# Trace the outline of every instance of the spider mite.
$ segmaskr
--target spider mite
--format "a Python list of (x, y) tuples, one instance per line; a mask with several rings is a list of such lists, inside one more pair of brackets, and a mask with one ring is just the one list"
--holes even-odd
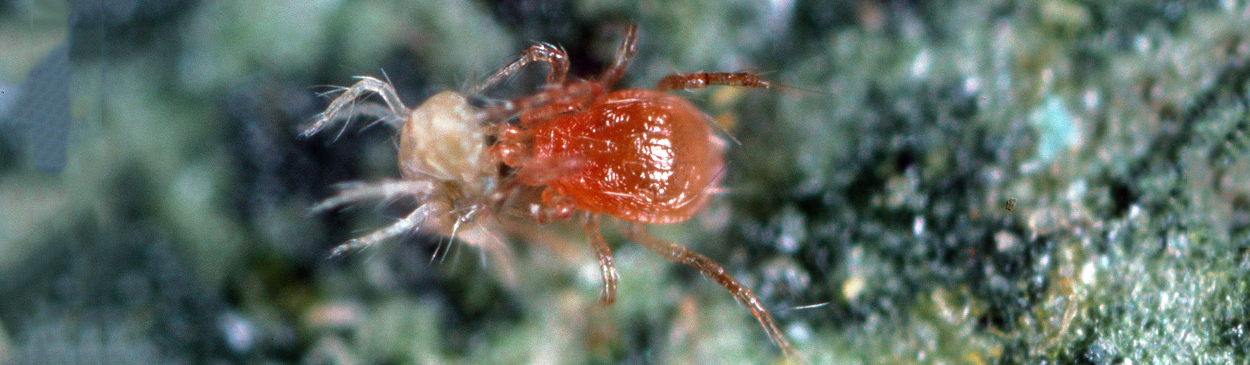
[[(630, 24), (612, 65), (595, 79), (569, 79), (567, 53), (553, 45), (536, 43), (519, 56), (469, 92), (477, 95), (530, 63), (543, 62), (549, 66), (545, 84), (532, 94), (475, 109), (463, 95), (451, 91), (437, 94), (415, 109), (405, 107), (390, 84), (367, 76), (343, 91), (303, 134), (310, 137), (340, 120), (357, 115), (368, 115), (399, 129), (399, 162), (402, 179), (370, 184), (351, 184), (313, 209), (323, 210), (360, 200), (413, 197), (422, 205), (395, 223), (337, 247), (332, 254), (370, 245), (412, 230), (429, 230), (496, 251), (503, 249), (495, 233), (497, 218), (516, 214), (539, 223), (579, 216), (602, 271), (601, 303), (613, 304), (618, 278), (610, 247), (599, 231), (603, 215), (620, 219), (626, 237), (671, 261), (688, 265), (726, 288), (741, 303), (747, 307), (772, 339), (789, 358), (794, 352), (769, 313), (754, 294), (730, 275), (716, 262), (685, 247), (655, 238), (642, 225), (685, 222), (705, 206), (724, 169), (723, 144), (709, 125), (711, 119), (684, 99), (665, 92), (676, 89), (692, 89), (718, 85), (770, 88), (775, 85), (751, 73), (695, 73), (670, 75), (661, 79), (654, 90), (634, 89), (613, 90), (636, 51), (638, 27)], [(384, 104), (360, 101), (366, 93), (379, 94)]]

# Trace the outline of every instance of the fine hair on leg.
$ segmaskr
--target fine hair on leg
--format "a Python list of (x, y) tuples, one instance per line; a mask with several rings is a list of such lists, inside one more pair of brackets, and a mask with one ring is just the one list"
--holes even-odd
[[(318, 115), (316, 121), (302, 132), (303, 137), (308, 137), (330, 126), (339, 120), (345, 120), (362, 113), (376, 117), (394, 126), (401, 124), (409, 111), (399, 98), (395, 90), (391, 84), (375, 78), (366, 76), (359, 76), (359, 81), (350, 87), (342, 89), (342, 93), (332, 101), (325, 111)], [(364, 108), (357, 107), (357, 101), (367, 93), (373, 93), (379, 95), (387, 105), (382, 109), (376, 104), (368, 102)], [(384, 111), (389, 108), (389, 115)]]

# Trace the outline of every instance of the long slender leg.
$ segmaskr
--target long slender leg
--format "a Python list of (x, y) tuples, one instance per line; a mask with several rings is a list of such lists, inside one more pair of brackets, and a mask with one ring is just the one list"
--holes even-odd
[(790, 344), (780, 331), (769, 313), (749, 289), (742, 285), (727, 273), (719, 264), (707, 257), (681, 246), (657, 238), (648, 233), (639, 223), (633, 223), (625, 231), (629, 238), (640, 243), (645, 247), (671, 261), (684, 264), (693, 267), (706, 277), (717, 282), (728, 290), (738, 301), (749, 309), (771, 338), (782, 350), (787, 357), (793, 358), (795, 354)]
[[(396, 115), (391, 108), (382, 104), (371, 102), (363, 102), (352, 106), (351, 115), (363, 117), (368, 117), (373, 118), (377, 121), (383, 122), (395, 129), (399, 130), (405, 122), (404, 115)], [(362, 128), (368, 128), (371, 124)]]
[(477, 94), (500, 81), (504, 78), (516, 72), (521, 68), (532, 62), (539, 61), (547, 63), (550, 68), (546, 81), (548, 87), (562, 84), (566, 78), (569, 67), (569, 62), (565, 51), (549, 44), (539, 43), (528, 48), (515, 60), (492, 75), (473, 89), (470, 94)]
[(352, 239), (334, 248), (328, 257), (334, 257), (346, 252), (360, 249), (371, 246), (386, 239), (408, 232), (418, 229), (427, 218), (431, 216), (436, 208), (431, 204), (426, 204), (417, 208), (406, 217), (396, 222), (389, 226), (374, 231), (364, 236)]
[[(302, 132), (303, 136), (308, 137), (326, 128), (339, 120), (347, 119), (362, 112), (378, 117), (393, 125), (397, 124), (394, 120), (402, 121), (408, 114), (408, 109), (402, 102), (391, 84), (372, 77), (360, 76), (359, 81), (350, 87), (343, 89), (343, 93), (334, 99), (323, 113), (318, 115), (317, 120)], [(367, 106), (363, 109), (358, 108), (356, 102), (366, 93), (374, 93), (382, 97), (389, 111), (389, 118), (385, 111), (378, 110), (374, 107)]]
[[(433, 183), (421, 181), (397, 180), (385, 180), (379, 183), (368, 184), (358, 183), (349, 183), (340, 185), (338, 194), (319, 203), (310, 210), (314, 213), (319, 212), (360, 200), (375, 199), (393, 200), (402, 196), (412, 196), (419, 199), (430, 194), (435, 188)], [(407, 216), (387, 227), (373, 231), (367, 235), (353, 239), (334, 248), (329, 256), (333, 257), (345, 252), (370, 246), (388, 238), (416, 229), (438, 208), (435, 204), (423, 204)]]
[(614, 304), (618, 278), (614, 262), (612, 252), (606, 241), (601, 234), (599, 220), (597, 215), (588, 213), (588, 217), (584, 224), (584, 229), (586, 234), (590, 241), (592, 247), (597, 254), (603, 283), (603, 287), (601, 292), (600, 301), (604, 306)]
[(772, 88), (774, 85), (770, 82), (754, 74), (742, 72), (735, 73), (719, 72), (694, 72), (696, 73), (675, 74), (664, 77), (656, 86), (657, 90), (664, 91), (679, 89), (693, 89), (704, 88), (715, 85), (730, 86), (736, 86), (760, 88)]
[(315, 213), (330, 209), (356, 201), (371, 199), (393, 200), (402, 196), (412, 196), (419, 199), (431, 193), (435, 187), (433, 183), (424, 181), (392, 180), (387, 179), (377, 183), (366, 184), (357, 182), (347, 183), (339, 185), (339, 192), (334, 196), (319, 203), (310, 210)]
[(557, 114), (579, 110), (583, 108), (605, 92), (605, 90), (600, 84), (592, 82), (572, 82), (555, 89), (541, 90), (533, 94), (513, 100), (489, 105), (485, 108), (486, 120), (504, 120), (509, 119), (523, 112), (531, 119), (542, 120)]
[(638, 36), (638, 26), (635, 24), (628, 24), (624, 30), (625, 34), (621, 45), (616, 54), (614, 64), (604, 72), (599, 81), (605, 88), (613, 86), (623, 75), (627, 68), (629, 63), (635, 55)]

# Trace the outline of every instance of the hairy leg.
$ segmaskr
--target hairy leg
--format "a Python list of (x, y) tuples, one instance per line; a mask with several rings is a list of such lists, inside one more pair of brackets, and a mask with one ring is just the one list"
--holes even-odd
[[(362, 113), (376, 117), (397, 127), (404, 121), (409, 111), (399, 98), (395, 90), (391, 84), (375, 78), (366, 76), (359, 76), (359, 81), (350, 87), (342, 89), (342, 93), (332, 101), (325, 111), (318, 115), (315, 122), (301, 133), (306, 138), (330, 126), (339, 120), (345, 120)], [(386, 104), (384, 108), (377, 104), (369, 103), (362, 106), (357, 106), (357, 101), (367, 93), (373, 93), (379, 95)]]
[(334, 196), (320, 202), (311, 209), (312, 213), (317, 213), (353, 202), (372, 199), (381, 199), (389, 201), (405, 196), (411, 196), (420, 200), (431, 193), (435, 188), (435, 184), (427, 181), (397, 180), (390, 179), (375, 183), (369, 183), (351, 182), (338, 185), (339, 192)]
[[(404, 115), (395, 115), (393, 110), (389, 107), (378, 103), (370, 102), (357, 103), (352, 107), (351, 114), (356, 116), (369, 117), (373, 118), (379, 122), (383, 122), (395, 129), (399, 130), (405, 123)], [(373, 124), (363, 127), (367, 128)]]
[(704, 88), (715, 85), (728, 86), (736, 86), (760, 88), (772, 88), (774, 85), (770, 82), (754, 74), (742, 72), (737, 73), (715, 72), (694, 72), (696, 73), (675, 74), (664, 77), (656, 86), (657, 90), (662, 91), (666, 91), (680, 89), (693, 89)]
[[(364, 236), (353, 239), (333, 249), (330, 255), (332, 257), (351, 251), (361, 249), (398, 235), (418, 230), (425, 229), (435, 233), (458, 239), (482, 249), (494, 258), (498, 264), (496, 268), (506, 283), (513, 286), (518, 282), (511, 258), (512, 254), (510, 250), (498, 235), (487, 225), (490, 220), (484, 217), (476, 217), (476, 213), (482, 212), (485, 208), (479, 206), (463, 207), (458, 212), (444, 201), (426, 201), (426, 197), (430, 196), (437, 187), (436, 183), (425, 181), (399, 180), (388, 179), (380, 182), (367, 184), (357, 182), (340, 184), (338, 194), (319, 203), (311, 209), (313, 214), (355, 202), (374, 199), (390, 202), (402, 197), (409, 196), (424, 203), (406, 217), (384, 228), (376, 230)], [(447, 217), (475, 217), (466, 221)]]
[(527, 49), (515, 60), (501, 69), (471, 90), (470, 94), (478, 94), (532, 62), (540, 61), (548, 64), (550, 68), (546, 82), (546, 86), (556, 86), (562, 84), (566, 78), (569, 67), (567, 52), (547, 43), (538, 43)]
[(793, 357), (794, 353), (792, 347), (780, 331), (769, 313), (749, 289), (742, 285), (731, 276), (716, 262), (683, 246), (677, 245), (657, 238), (648, 233), (640, 223), (631, 223), (625, 231), (628, 237), (654, 252), (673, 262), (685, 264), (696, 269), (704, 276), (717, 282), (729, 291), (737, 301), (746, 306), (752, 313), (771, 338), (782, 350), (787, 357)]
[[(393, 200), (403, 196), (411, 196), (420, 200), (431, 193), (435, 187), (433, 183), (421, 181), (397, 180), (385, 180), (379, 183), (368, 184), (358, 183), (349, 183), (340, 185), (338, 194), (319, 203), (310, 210), (314, 213), (320, 212), (350, 203), (363, 200), (374, 199)], [(373, 231), (367, 235), (353, 239), (334, 248), (331, 253), (330, 258), (348, 251), (364, 248), (391, 237), (419, 228), (429, 216), (435, 213), (436, 206), (429, 204), (425, 204), (415, 210), (406, 217), (387, 227)]]
[(404, 218), (397, 221), (391, 225), (374, 231), (364, 236), (352, 239), (334, 248), (328, 256), (333, 257), (340, 255), (349, 251), (353, 251), (365, 248), (392, 237), (417, 230), (422, 226), (426, 219), (435, 214), (437, 207), (432, 204), (425, 204), (416, 209)]
[(601, 233), (599, 220), (597, 215), (588, 213), (587, 219), (584, 224), (584, 230), (590, 242), (598, 257), (598, 262), (601, 269), (601, 275), (603, 283), (603, 287), (601, 292), (600, 301), (604, 306), (614, 304), (618, 278), (611, 250)]

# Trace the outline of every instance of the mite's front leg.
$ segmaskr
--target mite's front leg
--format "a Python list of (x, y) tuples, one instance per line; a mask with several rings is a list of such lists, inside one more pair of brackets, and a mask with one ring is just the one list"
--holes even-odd
[(311, 209), (312, 213), (316, 213), (358, 201), (374, 199), (381, 199), (389, 202), (405, 196), (410, 196), (419, 201), (424, 200), (435, 188), (435, 184), (427, 181), (399, 180), (390, 179), (375, 183), (350, 182), (338, 185), (338, 193), (333, 197), (323, 200)]
[(435, 184), (427, 181), (395, 180), (386, 180), (379, 183), (370, 184), (358, 183), (349, 183), (340, 185), (338, 194), (319, 203), (311, 209), (315, 213), (358, 201), (374, 199), (381, 199), (389, 202), (405, 196), (410, 196), (423, 204), (406, 217), (385, 228), (376, 230), (365, 236), (356, 238), (338, 246), (330, 253), (331, 257), (353, 250), (364, 248), (394, 236), (418, 229), (433, 215), (442, 214), (448, 209), (445, 205), (437, 202), (426, 202), (428, 196), (434, 192)]
[(391, 225), (381, 229), (376, 230), (364, 236), (353, 239), (334, 248), (331, 252), (329, 256), (334, 257), (347, 252), (365, 248), (392, 237), (417, 230), (433, 215), (441, 214), (440, 207), (434, 204), (424, 204), (413, 211), (406, 217), (397, 221)]
[[(326, 128), (340, 120), (345, 120), (357, 115), (366, 115), (375, 117), (397, 128), (403, 124), (409, 111), (399, 98), (395, 90), (391, 84), (375, 78), (366, 76), (359, 76), (360, 81), (350, 87), (342, 89), (342, 93), (332, 101), (325, 111), (318, 115), (316, 121), (302, 132), (303, 136), (308, 137)], [(379, 104), (368, 102), (358, 105), (358, 101), (367, 93), (373, 93), (378, 95), (385, 101), (385, 106)]]
[(565, 51), (552, 45), (544, 43), (540, 43), (532, 46), (525, 51), (515, 60), (495, 73), (473, 89), (470, 94), (478, 94), (530, 63), (538, 61), (547, 63), (550, 68), (546, 82), (546, 87), (552, 87), (560, 85), (565, 81), (569, 68), (569, 62)]

